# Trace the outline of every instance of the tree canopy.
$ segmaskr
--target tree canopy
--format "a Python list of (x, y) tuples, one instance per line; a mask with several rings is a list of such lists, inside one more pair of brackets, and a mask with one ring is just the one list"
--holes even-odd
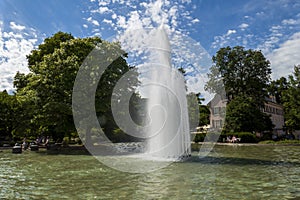
[(271, 79), (271, 70), (270, 63), (264, 56), (261, 51), (251, 50), (252, 49), (246, 50), (240, 46), (232, 47), (221, 48), (212, 59), (214, 64), (212, 66), (208, 75), (209, 80), (206, 85), (206, 89), (212, 92), (216, 93), (221, 94), (223, 89), (226, 93), (226, 96), (229, 102), (237, 96), (250, 96), (255, 99), (256, 103), (262, 105), (267, 95), (267, 87)]
[(15, 96), (11, 95), (8, 94), (7, 91), (4, 90), (3, 92), (0, 92), (0, 138), (6, 139), (4, 138), (11, 139), (12, 137), (12, 131), (17, 128), (18, 124), (14, 121), (19, 118), (18, 117), (17, 115), (18, 103)]
[[(121, 49), (120, 45), (116, 42), (112, 43), (101, 40), (99, 37), (81, 38), (75, 38), (69, 33), (58, 32), (51, 37), (45, 39), (43, 43), (41, 44), (27, 56), (30, 73), (26, 74), (17, 73), (14, 80), (14, 86), (16, 87), (17, 97), (24, 107), (24, 112), (29, 112), (26, 116), (28, 120), (25, 126), (32, 133), (42, 134), (51, 136), (55, 139), (61, 139), (65, 136), (69, 136), (76, 132), (73, 119), (72, 110), (72, 93), (73, 87), (77, 73), (84, 60), (95, 47), (102, 48), (98, 51), (109, 51), (113, 45), (117, 49)], [(127, 72), (131, 68), (125, 60), (126, 56), (126, 52), (113, 61), (102, 76), (98, 84), (96, 99), (96, 111), (98, 116), (105, 116), (106, 120), (104, 126), (109, 135), (117, 126), (113, 121), (110, 109), (110, 100), (114, 86), (121, 76)], [(96, 74), (90, 74), (92, 79)], [(97, 46), (101, 43), (101, 47)], [(109, 60), (108, 56), (106, 59)]]
[(208, 76), (209, 79), (205, 87), (208, 91), (223, 95), (226, 93), (227, 103), (225, 123), (225, 131), (255, 131), (270, 130), (272, 126), (269, 117), (264, 115), (261, 110), (264, 105), (265, 99), (268, 94), (267, 90), (271, 77), (270, 78), (271, 72), (270, 63), (264, 56), (261, 51), (251, 50), (252, 49), (246, 50), (241, 46), (221, 48), (212, 59), (213, 61), (213, 65), (210, 69)]
[(294, 71), (293, 74), (288, 77), (288, 86), (286, 90), (281, 93), (282, 95), (282, 100), (284, 108), (285, 116), (285, 124), (289, 130), (299, 130), (300, 128), (300, 99), (300, 65), (294, 67)]

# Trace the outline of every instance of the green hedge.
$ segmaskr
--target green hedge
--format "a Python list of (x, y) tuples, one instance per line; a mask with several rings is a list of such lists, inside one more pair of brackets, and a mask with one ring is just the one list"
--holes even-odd
[(204, 140), (206, 136), (207, 137), (206, 140), (207, 141), (213, 141), (218, 140), (218, 142), (221, 142), (222, 141), (222, 137), (221, 137), (220, 133), (216, 133), (212, 132), (213, 133), (209, 133), (205, 134), (206, 133), (196, 134), (196, 135), (194, 139), (195, 144), (196, 143), (205, 141)]
[(257, 143), (258, 141), (256, 135), (250, 132), (238, 132), (234, 133), (230, 133), (222, 134), (219, 136), (219, 133), (214, 133), (200, 134), (196, 134), (195, 138), (194, 139), (194, 143), (203, 142), (205, 137), (208, 136), (208, 139), (211, 140), (215, 140), (216, 137), (220, 137), (218, 138), (218, 142), (222, 142), (226, 141), (227, 136), (234, 136), (241, 139), (240, 143)]
[(258, 141), (258, 140), (255, 134), (254, 134), (250, 132), (238, 132), (236, 133), (229, 133), (226, 135), (234, 135), (238, 138), (241, 138), (241, 141), (239, 142), (244, 143), (257, 143)]
[(262, 141), (258, 143), (261, 144), (300, 144), (300, 140), (283, 140), (277, 141), (269, 140), (265, 140), (267, 141)]
[(196, 135), (194, 139), (195, 144), (196, 143), (201, 142), (203, 142), (206, 135), (207, 134), (196, 134)]

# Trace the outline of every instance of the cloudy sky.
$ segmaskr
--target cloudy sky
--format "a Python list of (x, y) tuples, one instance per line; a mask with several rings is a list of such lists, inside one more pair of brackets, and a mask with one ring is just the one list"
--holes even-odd
[(182, 53), (179, 59), (174, 59), (176, 63), (187, 63), (186, 68), (190, 75), (188, 83), (191, 90), (197, 90), (199, 83), (200, 75), (191, 71), (202, 68), (209, 68), (209, 59), (220, 47), (241, 45), (247, 48), (260, 49), (271, 63), (274, 79), (290, 74), (295, 64), (300, 64), (300, 2), (295, 0), (230, 0), (226, 1), (216, 0), (154, 0), (150, 1), (128, 0), (24, 0), (0, 0), (0, 90), (13, 91), (12, 80), (17, 71), (28, 73), (26, 55), (46, 38), (59, 31), (69, 32), (76, 37), (85, 37), (97, 35), (106, 40), (118, 34), (123, 35), (127, 32), (155, 27), (163, 24), (170, 35), (172, 47)]

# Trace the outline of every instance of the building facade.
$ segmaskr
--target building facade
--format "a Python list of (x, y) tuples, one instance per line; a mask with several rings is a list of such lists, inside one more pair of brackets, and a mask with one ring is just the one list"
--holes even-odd
[[(272, 122), (274, 126), (273, 132), (276, 134), (282, 134), (284, 133), (283, 129), (284, 125), (284, 115), (283, 106), (277, 103), (274, 97), (269, 97), (271, 98), (266, 98), (266, 101), (263, 108), (262, 109), (263, 112), (269, 115)], [(208, 105), (210, 109), (210, 127), (213, 129), (219, 130), (223, 127), (225, 120), (225, 109), (226, 111), (227, 100), (222, 99), (219, 97), (214, 97), (208, 104)]]

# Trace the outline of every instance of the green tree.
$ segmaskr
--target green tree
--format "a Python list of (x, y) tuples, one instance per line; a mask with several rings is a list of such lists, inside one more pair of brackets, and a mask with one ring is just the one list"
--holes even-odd
[(300, 65), (294, 67), (294, 71), (293, 74), (288, 77), (288, 83), (289, 87), (287, 89), (283, 94), (283, 95), (282, 99), (284, 108), (285, 116), (285, 124), (289, 130), (299, 130), (300, 128), (300, 111), (299, 113), (300, 107), (300, 103), (299, 105), (300, 99)]
[(268, 86), (268, 90), (269, 94), (275, 97), (277, 103), (282, 104), (283, 102), (283, 98), (284, 94), (289, 87), (289, 84), (286, 78), (285, 77), (281, 77), (281, 78), (277, 80), (271, 81), (270, 85)]
[(270, 63), (264, 56), (261, 51), (251, 50), (252, 49), (246, 50), (241, 46), (221, 48), (212, 59), (214, 64), (211, 68), (208, 76), (209, 80), (207, 83), (205, 88), (210, 91), (215, 93), (222, 94), (222, 90), (225, 90), (227, 98), (229, 102), (237, 96), (241, 95), (253, 98), (257, 104), (262, 106), (264, 102), (267, 95), (267, 86), (271, 79), (271, 72)]
[(25, 113), (24, 108), (22, 102), (20, 102), (15, 94), (14, 95), (10, 95), (5, 91), (1, 92), (0, 93), (0, 137), (3, 139), (7, 139), (11, 141), (13, 139), (20, 139), (20, 137), (22, 137), (26, 136), (28, 124), (30, 124), (28, 121), (28, 116), (30, 115), (30, 111)]
[(9, 141), (12, 137), (12, 132), (17, 124), (14, 122), (15, 114), (16, 103), (17, 103), (15, 96), (11, 95), (8, 94), (6, 90), (2, 91), (4, 92), (0, 92), (0, 137), (3, 139), (9, 139)]
[(207, 105), (200, 105), (199, 108), (199, 113), (200, 117), (199, 117), (200, 119), (199, 126), (202, 126), (210, 124), (209, 115), (210, 117), (210, 111)]
[(225, 131), (235, 130), (236, 131), (259, 131), (268, 130), (272, 125), (268, 116), (265, 116), (260, 109), (264, 106), (265, 99), (268, 95), (267, 88), (271, 78), (271, 72), (270, 63), (260, 51), (252, 50), (251, 49), (247, 50), (240, 46), (221, 48), (212, 59), (214, 64), (210, 69), (208, 76), (209, 79), (205, 87), (206, 90), (222, 95), (226, 95), (227, 101), (225, 124)]
[(260, 108), (257, 105), (255, 101), (252, 97), (242, 96), (237, 96), (226, 106), (226, 115), (224, 128), (224, 132), (253, 132), (271, 131), (273, 127), (272, 121), (268, 115), (262, 112)]
[[(72, 105), (72, 95), (73, 87), (78, 70), (91, 51), (101, 43), (101, 51), (112, 51), (112, 47), (120, 50), (120, 45), (116, 43), (111, 43), (104, 41), (97, 37), (85, 38), (74, 38), (71, 34), (59, 32), (50, 37), (45, 39), (44, 43), (40, 44), (37, 49), (32, 51), (28, 58), (30, 73), (26, 75), (17, 73), (14, 83), (17, 89), (17, 96), (26, 108), (34, 109), (34, 111), (30, 119), (31, 124), (29, 128), (35, 129), (34, 131), (52, 136), (56, 140), (61, 140), (64, 136), (68, 136), (76, 131), (73, 120)], [(108, 135), (116, 128), (110, 109), (110, 101), (113, 88), (120, 77), (130, 69), (125, 59), (127, 54), (125, 52), (115, 60), (111, 61), (111, 65), (106, 70), (98, 84), (96, 95), (96, 111), (98, 116), (105, 116), (106, 120), (104, 126)], [(88, 80), (93, 79), (93, 83), (96, 84), (96, 78), (94, 74), (89, 74)], [(96, 74), (98, 66), (87, 66), (93, 67)], [(108, 57), (104, 59), (111, 60)]]
[(198, 94), (193, 93), (189, 93), (187, 96), (188, 108), (189, 118), (190, 126), (194, 126), (190, 128), (195, 128), (199, 126), (203, 126), (208, 124), (210, 123), (209, 118), (210, 113), (209, 109), (207, 105), (202, 105), (203, 98), (201, 98), (201, 93), (196, 93)]

